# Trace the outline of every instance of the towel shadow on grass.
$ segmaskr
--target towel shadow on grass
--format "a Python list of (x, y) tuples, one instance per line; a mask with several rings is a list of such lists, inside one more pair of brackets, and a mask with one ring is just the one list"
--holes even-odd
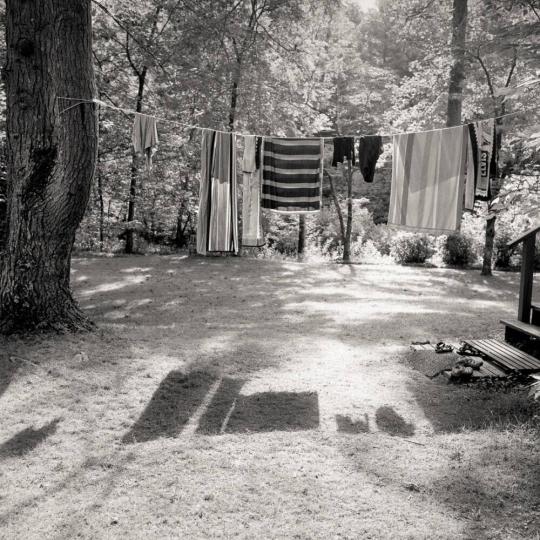
[(375, 420), (378, 428), (383, 431), (391, 435), (395, 435), (405, 437), (412, 437), (415, 432), (414, 424), (406, 422), (392, 407), (386, 406), (380, 406), (375, 413)]
[(0, 458), (13, 457), (21, 457), (33, 450), (50, 436), (56, 432), (57, 426), (61, 419), (57, 418), (38, 429), (31, 428), (27, 428), (21, 431), (7, 441), (0, 445)]
[(5, 392), (11, 383), (20, 365), (21, 364), (10, 359), (6, 356), (2, 356), (0, 359), (0, 397)]
[(126, 444), (131, 443), (151, 441), (161, 437), (177, 437), (201, 403), (215, 381), (216, 377), (206, 372), (197, 371), (186, 374), (180, 371), (171, 371), (160, 384), (142, 414), (129, 432), (124, 435), (122, 442)]
[(368, 415), (364, 413), (364, 420), (359, 419), (355, 421), (349, 416), (338, 415), (335, 416), (338, 429), (338, 432), (354, 434), (363, 433), (370, 433), (369, 420)]
[[(246, 380), (227, 378), (222, 379), (218, 388), (200, 419), (195, 433), (206, 435), (216, 435), (224, 433), (237, 433), (304, 430), (316, 429), (319, 424), (318, 396), (316, 392), (267, 392), (244, 395), (239, 393)], [(177, 371), (171, 371), (161, 383), (143, 412), (131, 429), (121, 438), (124, 444), (150, 441), (162, 437), (174, 437), (178, 436), (205, 399), (213, 384), (217, 381), (217, 376), (198, 371), (187, 374)]]

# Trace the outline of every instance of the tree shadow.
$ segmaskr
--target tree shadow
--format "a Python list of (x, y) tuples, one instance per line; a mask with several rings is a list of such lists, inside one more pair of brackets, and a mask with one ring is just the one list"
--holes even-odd
[(378, 428), (383, 431), (391, 435), (395, 435), (405, 437), (412, 437), (416, 431), (413, 423), (407, 423), (391, 406), (380, 406), (375, 413), (375, 420)]
[(350, 416), (344, 416), (339, 414), (335, 416), (338, 429), (338, 432), (353, 434), (364, 433), (370, 433), (369, 420), (368, 415), (364, 413), (364, 420), (357, 420), (353, 421)]
[(143, 412), (130, 431), (123, 436), (122, 441), (125, 444), (150, 441), (163, 437), (177, 437), (201, 403), (215, 381), (217, 377), (206, 372), (196, 371), (187, 374), (181, 371), (171, 371), (160, 384)]
[(58, 418), (37, 429), (31, 428), (27, 428), (21, 431), (7, 441), (0, 445), (0, 458), (15, 457), (21, 457), (33, 450), (50, 436), (56, 432), (57, 426), (62, 419)]
[(5, 392), (11, 383), (16, 373), (20, 366), (20, 362), (13, 361), (7, 356), (0, 356), (0, 397)]

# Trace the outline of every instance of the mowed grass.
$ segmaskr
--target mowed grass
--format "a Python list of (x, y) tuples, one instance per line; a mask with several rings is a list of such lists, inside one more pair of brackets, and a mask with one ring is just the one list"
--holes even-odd
[(393, 267), (332, 265), (226, 258), (150, 257), (74, 259), (72, 280), (79, 302), (99, 326), (97, 332), (78, 335), (2, 339), (0, 348), (0, 538), (16, 538), (540, 538), (540, 431), (538, 409), (520, 392), (502, 394), (444, 384), (424, 376), (442, 367), (450, 358), (408, 349), (412, 339), (450, 340), (501, 335), (499, 318), (515, 315), (519, 275), (499, 273), (487, 280), (474, 271)]

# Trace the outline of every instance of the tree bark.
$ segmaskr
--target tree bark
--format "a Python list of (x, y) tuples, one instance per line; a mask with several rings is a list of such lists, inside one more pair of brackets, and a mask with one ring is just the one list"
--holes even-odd
[(449, 81), (447, 111), (447, 126), (449, 127), (461, 124), (463, 82), (465, 78), (464, 70), (465, 68), (465, 48), (467, 21), (467, 0), (453, 0), (452, 33), (451, 49), (453, 62), (450, 72)]
[(83, 216), (88, 201), (97, 155), (97, 118), (94, 103), (60, 103), (66, 110), (60, 114), (57, 96), (71, 96), (89, 99), (96, 96), (92, 61), (91, 0), (8, 0), (6, 4), (7, 23), (6, 28), (7, 54), (6, 75), (7, 107), (7, 160), (10, 182), (8, 239), (0, 276), (0, 332), (7, 333), (32, 330), (72, 330), (92, 327), (75, 302), (70, 289), (70, 261), (76, 230)]
[(492, 275), (492, 264), (494, 241), (495, 235), (495, 231), (496, 215), (487, 220), (486, 225), (485, 246), (484, 244), (483, 261), (481, 275), (490, 276)]

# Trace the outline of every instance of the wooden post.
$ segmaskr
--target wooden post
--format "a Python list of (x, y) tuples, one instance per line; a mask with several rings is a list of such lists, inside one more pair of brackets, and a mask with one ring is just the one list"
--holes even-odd
[(521, 269), (521, 275), (519, 297), (518, 320), (530, 324), (530, 318), (534, 266), (535, 246), (536, 233), (524, 238), (523, 247)]

